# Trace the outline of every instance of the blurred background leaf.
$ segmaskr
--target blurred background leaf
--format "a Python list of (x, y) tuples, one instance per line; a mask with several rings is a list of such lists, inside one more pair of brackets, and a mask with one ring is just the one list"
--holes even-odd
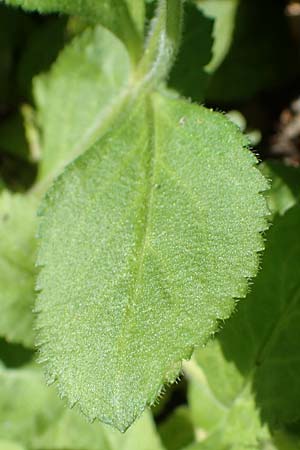
[[(210, 80), (207, 92), (206, 99), (213, 103), (238, 102), (250, 98), (258, 92), (265, 89), (270, 90), (283, 84), (288, 80), (294, 80), (299, 73), (299, 61), (295, 60), (296, 49), (289, 30), (287, 20), (284, 14), (284, 2), (276, 0), (239, 0), (235, 14), (235, 22), (231, 45), (228, 54), (220, 66), (213, 75)], [(213, 0), (207, 0), (207, 3), (214, 3)]]
[(234, 32), (236, 15), (238, 6), (240, 0), (196, 0), (196, 4), (205, 16), (214, 20), (213, 33), (213, 43), (212, 54), (213, 56), (206, 68), (208, 73), (214, 73), (226, 56), (230, 48)]

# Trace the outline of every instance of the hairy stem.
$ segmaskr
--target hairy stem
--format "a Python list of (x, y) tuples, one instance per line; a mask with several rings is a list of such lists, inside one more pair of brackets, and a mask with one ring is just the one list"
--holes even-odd
[(155, 85), (164, 79), (168, 74), (171, 68), (178, 50), (181, 38), (183, 9), (183, 0), (160, 0), (158, 5), (156, 14), (152, 21), (144, 53), (136, 74), (137, 80), (143, 80), (143, 84), (148, 85)]

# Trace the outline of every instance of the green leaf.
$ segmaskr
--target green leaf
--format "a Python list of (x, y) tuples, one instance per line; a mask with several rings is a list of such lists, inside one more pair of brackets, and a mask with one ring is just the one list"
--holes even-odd
[(25, 129), (22, 118), (21, 114), (17, 113), (7, 117), (5, 120), (1, 121), (0, 126), (0, 149), (1, 153), (4, 152), (25, 160), (25, 161), (29, 159), (29, 152), (28, 143), (26, 142)]
[[(119, 431), (114, 430), (115, 435), (119, 438), (115, 440), (115, 444), (111, 446), (113, 450), (165, 450), (158, 435), (154, 422), (151, 417), (149, 412), (145, 412), (142, 416), (125, 435), (118, 432)], [(113, 434), (113, 430), (109, 429), (111, 434)]]
[(239, 372), (235, 365), (224, 357), (219, 344), (217, 340), (208, 345), (205, 349), (196, 351), (195, 360), (185, 364), (185, 371), (189, 379), (189, 387), (188, 396), (190, 409), (199, 443), (194, 449), (242, 450), (260, 448), (271, 442), (271, 436), (267, 426), (263, 426), (256, 406), (254, 397), (251, 392), (251, 387)]
[(299, 450), (300, 446), (300, 440), (299, 436), (284, 432), (285, 431), (278, 430), (274, 432), (273, 440), (276, 449), (281, 450)]
[(146, 412), (125, 435), (107, 426), (97, 424), (91, 425), (77, 413), (64, 410), (59, 422), (50, 427), (40, 440), (38, 440), (35, 446), (42, 449), (51, 450), (70, 448), (73, 450), (136, 450), (164, 450), (149, 412)]
[(213, 20), (204, 16), (194, 5), (187, 4), (185, 8), (185, 16), (183, 37), (182, 42), (177, 59), (171, 72), (169, 83), (171, 87), (175, 88), (180, 94), (190, 97), (198, 101), (203, 101), (209, 75), (205, 69), (212, 56), (212, 51), (213, 39), (212, 35), (213, 27)]
[[(34, 447), (39, 449), (48, 450), (57, 450), (69, 448), (73, 450), (164, 450), (154, 424), (149, 412), (146, 412), (125, 435), (105, 425), (95, 424), (91, 425), (77, 412), (66, 409), (62, 406), (58, 419), (53, 421), (42, 435), (34, 439)], [(54, 391), (53, 396), (57, 397)]]
[(233, 361), (246, 379), (252, 379), (253, 389), (263, 419), (272, 425), (293, 422), (300, 418), (299, 406), (300, 398), (300, 386), (298, 380), (298, 375), (300, 368), (299, 352), (300, 338), (298, 320), (300, 308), (300, 297), (298, 263), (300, 256), (299, 234), (300, 220), (300, 208), (298, 204), (282, 217), (277, 217), (274, 225), (269, 232), (266, 250), (263, 260), (263, 269), (259, 274), (248, 298), (241, 304), (237, 313), (232, 318), (224, 329), (220, 336), (220, 341), (226, 358)]
[(143, 0), (125, 0), (125, 4), (126, 3), (130, 13), (131, 13), (131, 17), (134, 21), (137, 28), (141, 35), (143, 35), (144, 30), (145, 14), (145, 1)]
[(60, 394), (67, 397), (70, 404), (76, 403), (90, 419), (98, 418), (124, 431), (141, 414), (147, 404), (153, 403), (166, 381), (171, 382), (177, 376), (182, 358), (189, 358), (194, 346), (203, 344), (216, 329), (218, 321), (229, 317), (235, 303), (234, 298), (246, 296), (248, 278), (256, 274), (259, 252), (264, 246), (259, 232), (266, 228), (266, 202), (259, 193), (267, 188), (266, 181), (255, 168), (256, 158), (246, 148), (247, 142), (236, 126), (222, 115), (186, 102), (154, 95), (151, 101), (143, 101), (109, 133), (67, 168), (48, 193), (41, 212), (43, 217), (39, 234), (42, 238), (37, 262), (42, 268), (38, 281), (39, 296), (37, 306), (41, 360), (46, 361), (48, 381), (57, 381)]
[[(61, 170), (65, 163), (84, 150), (94, 123), (102, 125), (102, 121), (115, 110), (116, 98), (128, 80), (130, 69), (129, 57), (123, 45), (108, 31), (99, 26), (93, 29), (88, 30), (66, 47), (50, 72), (35, 79), (35, 93), (38, 109), (39, 124), (42, 132), (42, 160), (39, 166), (39, 179), (42, 183), (36, 186), (37, 198), (32, 196), (12, 195), (5, 191), (0, 202), (0, 207), (3, 217), (9, 215), (10, 220), (0, 222), (0, 229), (5, 237), (0, 244), (0, 300), (0, 333), (9, 340), (31, 346), (33, 339), (32, 320), (32, 309), (34, 297), (34, 277), (36, 210), (39, 201), (38, 197), (55, 174)], [(21, 280), (17, 284), (16, 279)]]
[(144, 14), (143, 1), (139, 0), (52, 0), (2, 0), (0, 1), (13, 6), (19, 6), (30, 11), (36, 11), (43, 13), (59, 12), (74, 15), (82, 16), (93, 23), (99, 22), (114, 33), (122, 40), (126, 43), (134, 60), (139, 56), (141, 49), (141, 34), (143, 30)]
[[(288, 80), (292, 80), (299, 72), (299, 65), (295, 58), (296, 52), (286, 18), (283, 13), (282, 5), (271, 0), (244, 0), (239, 2), (236, 13), (235, 26), (230, 49), (222, 63), (214, 73), (210, 81), (206, 99), (211, 102), (239, 102), (252, 99), (254, 95), (262, 90), (270, 90), (284, 85)], [(255, 34), (253, 30), (253, 24), (255, 24)], [(225, 3), (225, 0), (219, 1)]]
[(184, 447), (193, 442), (194, 438), (194, 429), (189, 409), (185, 406), (181, 406), (176, 409), (167, 417), (165, 421), (160, 424), (159, 429), (159, 433), (164, 444), (167, 450), (180, 450)]
[(235, 16), (238, 4), (238, 0), (199, 0), (190, 5), (188, 3), (185, 8), (185, 16), (183, 40), (178, 57), (171, 73), (169, 84), (182, 94), (199, 102), (203, 102), (209, 82), (210, 76), (218, 67), (222, 62), (226, 55), (230, 46), (234, 28)]
[(185, 450), (247, 450), (251, 449), (276, 450), (298, 450), (300, 446), (300, 436), (279, 428), (271, 429), (261, 420), (260, 414), (251, 385), (251, 377), (245, 378), (234, 363), (224, 355), (219, 340), (214, 340), (205, 349), (197, 350), (192, 361), (185, 364), (184, 369), (188, 378), (188, 401), (190, 409), (190, 415), (193, 420), (196, 437), (199, 442), (185, 448)]
[(11, 442), (13, 441), (2, 440), (1, 438), (0, 443), (0, 450), (25, 450), (25, 447), (22, 446), (17, 443)]
[(31, 448), (34, 438), (46, 428), (49, 422), (55, 421), (57, 414), (60, 413), (60, 402), (53, 394), (52, 390), (43, 385), (41, 373), (31, 368), (17, 369), (7, 369), (2, 366), (0, 370), (0, 414), (1, 418), (0, 425), (0, 438), (14, 441)]
[(66, 38), (66, 19), (61, 17), (54, 17), (50, 20), (46, 21), (35, 27), (33, 31), (25, 42), (17, 69), (17, 77), (18, 87), (22, 98), (32, 99), (32, 78), (40, 73), (48, 71), (51, 64), (55, 61), (65, 42)]
[(213, 32), (214, 42), (212, 51), (213, 57), (205, 69), (210, 73), (213, 73), (220, 65), (229, 51), (233, 36), (236, 14), (239, 3), (240, 0), (198, 0), (196, 2), (199, 8), (204, 14), (205, 16), (214, 20), (214, 28)]
[(14, 76), (15, 72), (15, 54), (21, 43), (26, 39), (27, 31), (31, 24), (30, 18), (24, 16), (17, 11), (13, 11), (5, 7), (0, 0), (0, 52), (1, 56), (0, 75), (0, 98), (1, 116), (5, 111), (8, 104), (9, 108), (16, 100), (16, 89)]
[(0, 244), (0, 335), (5, 337), (9, 341), (22, 343), (26, 346), (32, 346), (33, 342), (33, 319), (32, 310), (34, 302), (34, 292), (35, 274), (34, 263), (36, 255), (36, 243), (34, 238), (36, 223), (36, 211), (38, 200), (32, 195), (12, 194), (7, 191), (3, 191), (0, 196), (0, 233), (1, 237)]
[(195, 443), (181, 450), (249, 450), (299, 450), (300, 446), (299, 439), (290, 434), (281, 431), (279, 432), (275, 432), (272, 441), (270, 438), (261, 440), (254, 445), (245, 446), (242, 442), (237, 445), (231, 443), (221, 442), (217, 436), (213, 436), (203, 441)]
[[(276, 450), (298, 450), (300, 446), (300, 436), (290, 434), (285, 430), (276, 428), (271, 430), (261, 419), (260, 414), (251, 385), (251, 377), (243, 377), (236, 365), (224, 354), (219, 341), (215, 340), (205, 348), (197, 351), (192, 361), (185, 364), (184, 369), (188, 377), (188, 399), (190, 410), (190, 414), (194, 424), (197, 443), (187, 446), (184, 450), (247, 450), (251, 449)], [(236, 335), (236, 341), (240, 340), (246, 346), (242, 336)]]
[[(206, 432), (209, 439), (218, 439), (222, 442), (241, 448), (237, 439), (241, 439), (245, 444), (254, 445), (254, 440), (259, 441), (266, 432), (266, 426), (262, 423), (267, 423), (272, 430), (299, 419), (299, 409), (300, 393), (298, 380), (299, 364), (298, 352), (300, 341), (298, 322), (300, 307), (298, 262), (300, 250), (298, 243), (300, 220), (300, 205), (291, 209), (282, 217), (277, 216), (273, 228), (269, 231), (266, 249), (261, 270), (247, 299), (239, 305), (237, 313), (229, 320), (216, 341), (204, 350), (199, 350), (196, 355), (198, 366), (187, 365), (187, 371), (192, 379), (190, 386), (189, 398), (195, 425)], [(290, 448), (278, 444), (283, 441), (291, 442), (291, 448), (298, 448), (300, 444), (299, 436), (294, 444), (293, 439), (277, 433), (274, 437), (274, 448)]]
[(267, 178), (271, 180), (270, 190), (267, 193), (266, 197), (270, 211), (274, 214), (278, 214), (282, 215), (299, 201), (300, 197), (300, 172), (299, 168), (286, 166), (276, 161), (269, 161), (260, 165), (260, 169)]
[(0, 338), (0, 359), (6, 367), (15, 368), (23, 366), (28, 363), (32, 361), (34, 354), (34, 350), (27, 348), (20, 344), (15, 344), (7, 342), (4, 338)]
[(66, 409), (64, 404), (57, 396), (53, 388), (48, 388), (45, 384), (40, 371), (33, 367), (28, 367), (16, 370), (7, 369), (3, 367), (0, 370), (0, 439), (11, 440), (34, 450), (63, 450), (67, 449), (78, 450), (163, 450), (150, 414), (146, 413), (125, 436), (105, 425), (95, 424), (90, 424), (74, 410)]
[(40, 166), (39, 179), (50, 179), (60, 171), (65, 164), (84, 151), (107, 118), (117, 109), (118, 99), (128, 82), (131, 68), (128, 54), (123, 44), (108, 31), (99, 26), (93, 29), (88, 29), (80, 36), (74, 39), (70, 45), (65, 48), (52, 68), (50, 72), (35, 79), (34, 88), (40, 127), (42, 131), (42, 160)]

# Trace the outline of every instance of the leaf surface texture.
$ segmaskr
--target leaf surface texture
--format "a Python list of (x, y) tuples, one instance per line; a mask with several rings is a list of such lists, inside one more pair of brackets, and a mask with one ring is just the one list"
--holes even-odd
[(246, 148), (247, 142), (238, 129), (222, 115), (180, 100), (166, 98), (158, 94), (140, 102), (122, 122), (65, 170), (48, 194), (41, 210), (40, 245), (38, 264), (42, 267), (37, 286), (40, 291), (37, 307), (41, 360), (46, 362), (49, 381), (57, 380), (60, 394), (67, 397), (70, 404), (77, 404), (90, 419), (98, 418), (124, 431), (141, 414), (146, 405), (154, 402), (165, 381), (172, 382), (179, 373), (181, 359), (190, 357), (194, 346), (203, 344), (217, 327), (217, 320), (228, 318), (235, 304), (234, 298), (246, 296), (248, 278), (257, 273), (258, 253), (264, 246), (259, 232), (266, 228), (266, 204), (260, 192), (266, 189), (266, 182), (255, 167), (256, 159)]

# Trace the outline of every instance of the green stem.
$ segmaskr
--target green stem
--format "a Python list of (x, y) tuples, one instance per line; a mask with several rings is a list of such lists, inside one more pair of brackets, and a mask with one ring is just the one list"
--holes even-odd
[(175, 58), (180, 44), (182, 28), (183, 4), (183, 0), (160, 0), (157, 9), (155, 17), (153, 18), (143, 57), (137, 70), (136, 79), (147, 85), (156, 85), (167, 77)]
[[(183, 7), (182, 6), (183, 0), (160, 0), (158, 5), (157, 12), (153, 20), (143, 56), (129, 83), (115, 102), (103, 111), (101, 110), (89, 128), (84, 134), (71, 153), (72, 157), (64, 161), (55, 172), (48, 175), (47, 179), (39, 180), (32, 189), (32, 192), (40, 195), (47, 190), (50, 183), (64, 167), (81, 154), (85, 148), (86, 149), (92, 145), (99, 137), (104, 135), (111, 128), (113, 123), (119, 123), (139, 96), (148, 92), (167, 76), (174, 60), (180, 43), (181, 36)], [(136, 58), (139, 51), (138, 46), (135, 51)]]

